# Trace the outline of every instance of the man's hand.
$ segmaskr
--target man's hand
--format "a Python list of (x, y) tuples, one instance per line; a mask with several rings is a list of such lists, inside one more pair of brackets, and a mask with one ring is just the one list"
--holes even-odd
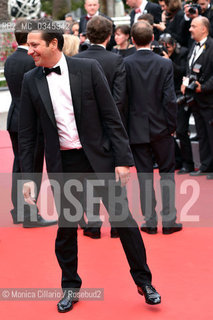
[(166, 29), (166, 26), (164, 22), (160, 22), (159, 24), (155, 24), (155, 23), (152, 25), (162, 32)]
[(170, 59), (168, 54), (163, 50), (162, 54), (163, 52), (163, 57), (167, 59)]
[(194, 82), (197, 84), (196, 91), (195, 89), (196, 93), (200, 93), (201, 91), (201, 85), (198, 81)]
[(181, 87), (181, 92), (184, 96), (185, 94), (185, 92), (186, 86), (182, 84)]
[(120, 166), (122, 167), (116, 167), (115, 170), (115, 175), (116, 181), (117, 183), (120, 179), (121, 185), (122, 187), (126, 185), (129, 180), (130, 176), (130, 172), (129, 167), (125, 166)]
[(26, 183), (23, 186), (23, 194), (25, 202), (26, 202), (31, 205), (35, 205), (35, 200), (36, 202), (35, 195), (35, 183), (32, 181), (30, 181)]

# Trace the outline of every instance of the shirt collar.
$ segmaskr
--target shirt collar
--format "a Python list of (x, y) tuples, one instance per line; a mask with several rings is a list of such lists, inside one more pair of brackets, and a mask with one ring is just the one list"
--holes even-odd
[(90, 45), (94, 46), (94, 45), (102, 47), (105, 49), (107, 48), (103, 45), (101, 44), (93, 44), (93, 43)]
[(18, 48), (23, 49), (27, 51), (28, 51), (29, 47), (28, 49), (28, 46), (20, 45), (16, 48), (20, 49)]
[(200, 46), (203, 46), (207, 39), (207, 37), (206, 37), (200, 41)]
[(87, 15), (88, 18), (93, 18), (91, 17), (98, 16), (99, 15), (99, 11), (98, 11), (92, 16), (88, 14)]
[(151, 48), (141, 48), (137, 49), (137, 51), (147, 50), (151, 51)]
[(62, 52), (62, 55), (59, 61), (53, 66), (54, 68), (58, 66), (60, 66), (61, 72), (62, 75), (67, 69), (67, 65), (65, 56)]

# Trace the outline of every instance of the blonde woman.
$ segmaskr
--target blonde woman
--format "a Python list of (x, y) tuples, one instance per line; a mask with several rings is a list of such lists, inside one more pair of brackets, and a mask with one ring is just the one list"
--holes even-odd
[(63, 53), (68, 56), (72, 56), (76, 55), (79, 51), (80, 39), (76, 36), (68, 34), (65, 34), (63, 35), (64, 39)]

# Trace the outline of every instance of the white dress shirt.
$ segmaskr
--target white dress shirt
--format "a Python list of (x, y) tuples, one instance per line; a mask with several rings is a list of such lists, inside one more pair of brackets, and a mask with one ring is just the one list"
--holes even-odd
[(200, 41), (200, 46), (195, 45), (194, 49), (191, 56), (189, 60), (189, 66), (191, 67), (193, 61), (193, 65), (195, 62), (203, 52), (204, 48), (204, 45), (207, 39), (207, 37), (204, 38), (204, 39)]
[(54, 67), (60, 66), (61, 72), (61, 76), (53, 72), (49, 74), (46, 78), (48, 83), (50, 94), (56, 121), (59, 136), (60, 148), (62, 150), (74, 149), (78, 149), (82, 148), (79, 137), (76, 124), (74, 113), (73, 104), (72, 100), (69, 76), (67, 63), (63, 53), (61, 58), (57, 64)]
[(135, 12), (134, 22), (137, 22), (138, 20), (138, 18), (139, 16), (144, 14), (148, 12), (144, 12), (146, 6), (148, 2), (147, 0), (143, 0), (143, 1), (140, 7), (139, 7), (141, 11), (142, 12), (136, 13)]

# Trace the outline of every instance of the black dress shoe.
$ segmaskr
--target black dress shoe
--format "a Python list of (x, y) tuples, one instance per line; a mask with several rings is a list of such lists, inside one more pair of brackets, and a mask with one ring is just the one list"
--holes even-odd
[(145, 224), (142, 224), (140, 229), (142, 229), (140, 230), (149, 234), (157, 234), (157, 227), (149, 227)]
[(206, 178), (209, 180), (212, 180), (213, 178), (213, 173), (209, 173), (211, 174), (208, 174)]
[(74, 304), (78, 302), (78, 300), (74, 300), (70, 297), (66, 295), (58, 302), (57, 306), (58, 312), (63, 313), (70, 311), (73, 307)]
[(175, 232), (181, 231), (182, 229), (182, 224), (180, 223), (174, 223), (172, 226), (168, 227), (163, 227), (162, 232), (164, 234), (171, 234)]
[(93, 239), (100, 239), (101, 235), (100, 228), (98, 228), (86, 227), (83, 232), (84, 235), (89, 237)]
[(139, 286), (137, 287), (138, 291), (139, 294), (144, 295), (146, 303), (149, 304), (153, 305), (160, 304), (161, 302), (161, 297), (154, 287), (150, 284), (151, 285), (144, 285), (140, 287)]
[(110, 231), (111, 238), (119, 238), (119, 235), (117, 229), (113, 227), (111, 227), (111, 233)]
[(180, 175), (183, 174), (187, 174), (194, 171), (194, 168), (189, 169), (191, 168), (189, 168), (183, 167), (176, 173)]
[(23, 223), (23, 221), (19, 221), (17, 217), (17, 213), (16, 213), (12, 210), (10, 211), (12, 216), (13, 224), (19, 224)]
[(42, 218), (40, 214), (37, 214), (37, 221), (32, 221), (29, 219), (24, 219), (23, 226), (25, 228), (32, 228), (41, 227), (45, 227), (57, 224), (58, 221), (56, 220), (46, 220)]
[(198, 176), (201, 176), (209, 174), (208, 173), (208, 172), (200, 170), (196, 170), (198, 171), (191, 172), (190, 175), (191, 176), (196, 176), (194, 177)]

